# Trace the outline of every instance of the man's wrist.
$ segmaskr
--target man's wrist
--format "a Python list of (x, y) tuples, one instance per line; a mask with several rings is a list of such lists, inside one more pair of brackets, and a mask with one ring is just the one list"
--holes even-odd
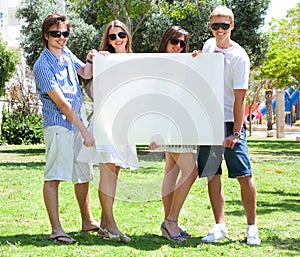
[(88, 59), (86, 59), (86, 63), (93, 64), (93, 61), (92, 61)]
[(233, 135), (236, 139), (240, 139), (241, 136), (240, 132), (236, 131), (235, 132), (234, 130)]

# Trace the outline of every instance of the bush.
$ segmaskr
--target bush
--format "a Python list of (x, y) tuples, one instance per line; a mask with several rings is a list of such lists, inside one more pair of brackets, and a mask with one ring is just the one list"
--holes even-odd
[(24, 108), (20, 105), (12, 108), (9, 112), (6, 108), (3, 108), (3, 114), (1, 127), (2, 143), (21, 145), (22, 144), (27, 144), (25, 145), (43, 143), (42, 117), (34, 113), (29, 112), (26, 108)]
[(4, 135), (0, 134), (0, 146), (5, 145), (7, 144), (6, 139), (2, 136)]
[(5, 94), (5, 83), (10, 80), (11, 76), (12, 77), (16, 70), (16, 65), (18, 62), (18, 55), (15, 50), (10, 49), (7, 47), (7, 43), (2, 42), (1, 37), (0, 40), (0, 61), (1, 59), (0, 66), (0, 96), (6, 95)]

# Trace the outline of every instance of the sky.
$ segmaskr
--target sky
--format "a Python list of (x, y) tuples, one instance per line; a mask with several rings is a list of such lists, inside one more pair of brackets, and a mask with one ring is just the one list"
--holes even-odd
[(272, 17), (278, 19), (284, 18), (288, 10), (295, 7), (300, 0), (271, 0), (270, 6), (265, 19), (266, 23), (270, 22)]

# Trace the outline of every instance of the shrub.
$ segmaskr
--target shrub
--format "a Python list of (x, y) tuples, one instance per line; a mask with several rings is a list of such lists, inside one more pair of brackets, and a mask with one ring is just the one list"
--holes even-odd
[(0, 134), (0, 147), (2, 145), (6, 145), (7, 143), (5, 138)]
[(10, 111), (3, 107), (3, 114), (1, 127), (2, 143), (21, 145), (22, 144), (30, 145), (28, 144), (36, 144), (43, 143), (42, 117), (38, 114), (32, 113), (26, 108), (24, 108), (20, 105), (15, 107), (12, 107)]
[(12, 77), (16, 70), (16, 65), (18, 62), (18, 55), (15, 50), (10, 49), (7, 47), (7, 43), (2, 42), (1, 37), (0, 40), (0, 61), (1, 59), (0, 66), (0, 96), (6, 95), (5, 94), (5, 83), (10, 80), (11, 76)]

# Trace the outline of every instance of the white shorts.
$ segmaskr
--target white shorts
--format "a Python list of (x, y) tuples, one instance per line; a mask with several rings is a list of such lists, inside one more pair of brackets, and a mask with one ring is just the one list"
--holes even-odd
[(82, 144), (82, 138), (80, 133), (72, 131), (60, 126), (51, 126), (44, 129), (44, 136), (46, 151), (45, 158), (46, 156), (46, 164), (44, 172), (44, 181), (50, 181), (55, 180), (73, 182), (74, 184), (79, 183), (83, 183), (88, 182), (93, 180), (93, 174), (90, 169), (88, 164), (82, 163), (77, 163), (77, 157), (78, 153), (81, 148)]

